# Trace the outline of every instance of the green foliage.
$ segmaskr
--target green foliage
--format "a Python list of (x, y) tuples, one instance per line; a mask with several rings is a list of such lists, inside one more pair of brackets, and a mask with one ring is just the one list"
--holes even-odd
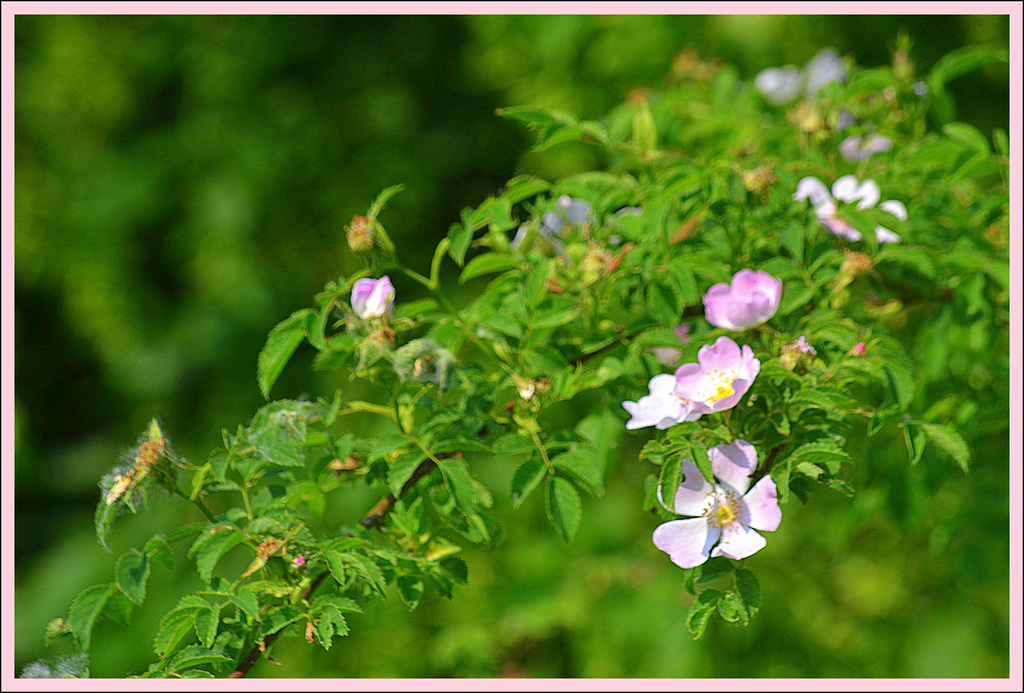
[[(152, 562), (174, 566), (173, 544), (186, 539), (201, 587), (183, 597), (158, 625), (149, 677), (241, 674), (282, 635), (299, 636), (327, 651), (351, 630), (345, 616), (396, 592), (409, 611), (469, 580), (463, 546), (500, 546), (505, 533), (494, 512), (496, 493), (518, 508), (538, 502), (556, 535), (571, 542), (589, 521), (582, 494), (603, 502), (611, 449), (635, 441), (639, 459), (658, 467), (634, 499), (665, 522), (682, 515), (674, 499), (690, 460), (708, 483), (716, 480), (715, 447), (746, 440), (757, 452), (752, 481), (774, 484), (784, 517), (822, 489), (853, 495), (851, 470), (867, 462), (856, 441), (862, 432), (904, 445), (914, 465), (935, 447), (966, 471), (971, 455), (958, 403), (976, 382), (993, 383), (1004, 373), (1004, 361), (986, 355), (993, 344), (1005, 344), (1008, 319), (1006, 178), (986, 138), (964, 123), (948, 122), (936, 133), (921, 129), (921, 98), (891, 69), (853, 70), (845, 84), (835, 84), (783, 116), (727, 69), (669, 86), (658, 97), (624, 103), (598, 122), (553, 109), (511, 107), (500, 112), (534, 132), (539, 152), (569, 142), (596, 147), (608, 165), (548, 182), (521, 175), (475, 209), (465, 208), (433, 250), (429, 278), (403, 264), (377, 216), (402, 185), (385, 189), (366, 214), (384, 250), (364, 257), (367, 266), (329, 283), (310, 306), (273, 327), (257, 360), (257, 382), (266, 398), (303, 341), (316, 351), (313, 364), (352, 384), (319, 398), (270, 400), (201, 464), (176, 457), (155, 422), (130, 467), (105, 477), (95, 525), (104, 545), (119, 509), (137, 510), (147, 488), (162, 488), (193, 505), (208, 521), (159, 536), (117, 559), (114, 583), (88, 588), (72, 602), (67, 621), (82, 651), (89, 650), (93, 626), (102, 615), (124, 624), (146, 597)], [(653, 377), (704, 357), (709, 344), (728, 335), (756, 355), (760, 370), (736, 405), (654, 432), (626, 433), (624, 402), (640, 400)], [(749, 624), (772, 605), (763, 599), (757, 559), (709, 558), (679, 574), (679, 584), (694, 595), (684, 626), (698, 640), (723, 622)], [(777, 309), (766, 323), (735, 331), (709, 324), (702, 304), (709, 288), (747, 267), (772, 273), (784, 286)], [(884, 199), (905, 203), (907, 218), (843, 203), (827, 218), (793, 196), (801, 178), (852, 175), (876, 181)], [(431, 298), (397, 303), (378, 318), (362, 318), (347, 307), (355, 280), (388, 272), (424, 287)], [(870, 119), (895, 143), (893, 150), (855, 164), (837, 159), (839, 112)], [(357, 487), (381, 496), (377, 505), (340, 527), (323, 521), (327, 501)], [(929, 81), (933, 87), (997, 57), (972, 51), (939, 64)], [(440, 277), (448, 256), (460, 283), (479, 289), (461, 303), (448, 294)], [(477, 471), (485, 464), (507, 466), (509, 488), (488, 489)], [(959, 330), (964, 339), (921, 338), (917, 324)], [(828, 231), (840, 222), (862, 234), (859, 242)], [(891, 246), (877, 228), (883, 224), (902, 239)], [(711, 402), (731, 395), (733, 379)]]

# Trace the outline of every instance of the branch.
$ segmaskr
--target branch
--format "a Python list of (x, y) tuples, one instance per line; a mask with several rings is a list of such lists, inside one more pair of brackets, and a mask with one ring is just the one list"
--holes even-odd
[[(256, 643), (234, 671), (227, 678), (243, 678), (259, 659), (270, 647), (284, 629), (281, 629), (270, 634)], [(389, 493), (371, 509), (360, 523), (363, 527), (370, 528), (381, 525), (395, 503), (397, 499), (393, 494)], [(416, 482), (436, 467), (435, 461), (428, 459), (421, 463), (403, 486), (398, 497), (404, 496)], [(313, 579), (301, 595), (301, 600), (307, 600), (329, 574), (326, 570)], [(439, 453), (436, 458), (448, 457), (451, 453)]]

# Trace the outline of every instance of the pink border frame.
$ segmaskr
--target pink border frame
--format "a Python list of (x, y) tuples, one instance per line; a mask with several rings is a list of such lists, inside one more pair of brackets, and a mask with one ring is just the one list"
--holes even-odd
[[(760, 14), (770, 8), (773, 14), (808, 14), (820, 11), (820, 2), (780, 2), (767, 6), (759, 2), (643, 2), (626, 4), (617, 2), (477, 2), (470, 4), (454, 2), (246, 2), (4, 2), (2, 6), (2, 199), (2, 359), (0, 365), (2, 376), (2, 570), (3, 619), (0, 681), (4, 690), (33, 691), (68, 690), (216, 690), (223, 691), (295, 688), (307, 690), (337, 690), (344, 679), (281, 679), (168, 681), (104, 679), (68, 680), (24, 680), (14, 678), (14, 645), (13, 603), (14, 487), (13, 380), (14, 368), (14, 16), (29, 14), (599, 14)], [(512, 691), (546, 689), (573, 691), (618, 690), (677, 690), (687, 688), (766, 690), (815, 690), (826, 686), (832, 690), (968, 690), (1017, 691), (1022, 689), (1022, 453), (1022, 427), (1011, 426), (1010, 501), (1010, 676), (1006, 679), (686, 679), (528, 679), (392, 679), (354, 680), (357, 689), (446, 690), (480, 690)], [(908, 2), (837, 2), (828, 4), (828, 14), (927, 14), (982, 14), (997, 14), (1010, 16), (1010, 154), (1011, 344), (1010, 421), (1022, 422), (1022, 333), (1021, 314), (1022, 284), (1021, 165), (1021, 73), (1022, 5), (1015, 2), (936, 2), (925, 4)]]

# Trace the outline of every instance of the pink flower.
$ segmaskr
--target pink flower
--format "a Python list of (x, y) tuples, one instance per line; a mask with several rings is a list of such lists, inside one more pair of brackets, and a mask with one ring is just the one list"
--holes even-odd
[(302, 567), (306, 561), (305, 555), (299, 555), (294, 558), (293, 562), (296, 567)]
[[(848, 203), (857, 203), (857, 209), (865, 209), (875, 207), (880, 198), (880, 190), (877, 184), (871, 179), (860, 182), (852, 174), (840, 178), (833, 184), (831, 194), (821, 181), (813, 177), (806, 177), (800, 180), (792, 199), (797, 200), (810, 199), (820, 223), (834, 234), (855, 242), (861, 240), (861, 233), (836, 216), (837, 207), (836, 200)], [(877, 206), (901, 220), (907, 219), (906, 208), (900, 201), (888, 200)], [(878, 243), (891, 243), (901, 241), (900, 236), (883, 226), (876, 226), (875, 232)]]
[(772, 317), (778, 308), (782, 290), (782, 282), (765, 272), (743, 269), (734, 275), (730, 284), (724, 283), (714, 284), (703, 297), (706, 318), (713, 325), (720, 328), (739, 331), (762, 324)]
[(649, 383), (650, 394), (641, 398), (636, 402), (629, 401), (623, 402), (623, 406), (631, 416), (625, 427), (630, 430), (654, 425), (658, 429), (665, 429), (683, 421), (692, 421), (700, 418), (701, 414), (692, 410), (692, 403), (675, 393), (676, 378), (669, 374), (660, 374), (651, 379)]
[(718, 338), (713, 345), (704, 345), (698, 352), (698, 362), (683, 364), (676, 372), (675, 394), (691, 401), (691, 411), (703, 414), (720, 412), (735, 406), (748, 389), (759, 371), (760, 365), (749, 346), (744, 345), (742, 349), (730, 338), (724, 336)]
[(766, 539), (754, 530), (775, 531), (781, 522), (781, 512), (777, 499), (777, 489), (770, 476), (764, 476), (751, 489), (751, 475), (757, 467), (757, 452), (751, 444), (743, 440), (713, 447), (708, 451), (714, 477), (713, 483), (705, 480), (692, 460), (683, 460), (684, 481), (675, 495), (675, 513), (691, 517), (664, 522), (654, 530), (652, 539), (657, 548), (668, 553), (672, 562), (684, 568), (692, 568), (704, 563), (710, 556), (724, 556), (736, 560), (748, 557), (766, 545)]
[(854, 347), (852, 352), (854, 356), (858, 357), (862, 356), (865, 352), (865, 346), (866, 348), (865, 342), (862, 341)]
[(366, 320), (376, 319), (392, 312), (395, 290), (388, 276), (386, 275), (379, 279), (365, 278), (359, 280), (353, 285), (351, 299), (353, 309), (358, 316)]

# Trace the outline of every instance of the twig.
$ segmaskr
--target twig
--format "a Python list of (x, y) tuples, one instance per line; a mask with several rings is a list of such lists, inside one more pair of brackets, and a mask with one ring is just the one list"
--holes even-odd
[[(362, 527), (369, 528), (381, 525), (384, 518), (393, 506), (397, 499), (390, 491), (386, 496), (379, 501), (367, 514), (361, 522)], [(433, 460), (428, 459), (421, 463), (402, 487), (399, 497), (403, 495), (421, 478), (434, 469), (436, 465)], [(443, 453), (436, 457), (449, 456)]]

